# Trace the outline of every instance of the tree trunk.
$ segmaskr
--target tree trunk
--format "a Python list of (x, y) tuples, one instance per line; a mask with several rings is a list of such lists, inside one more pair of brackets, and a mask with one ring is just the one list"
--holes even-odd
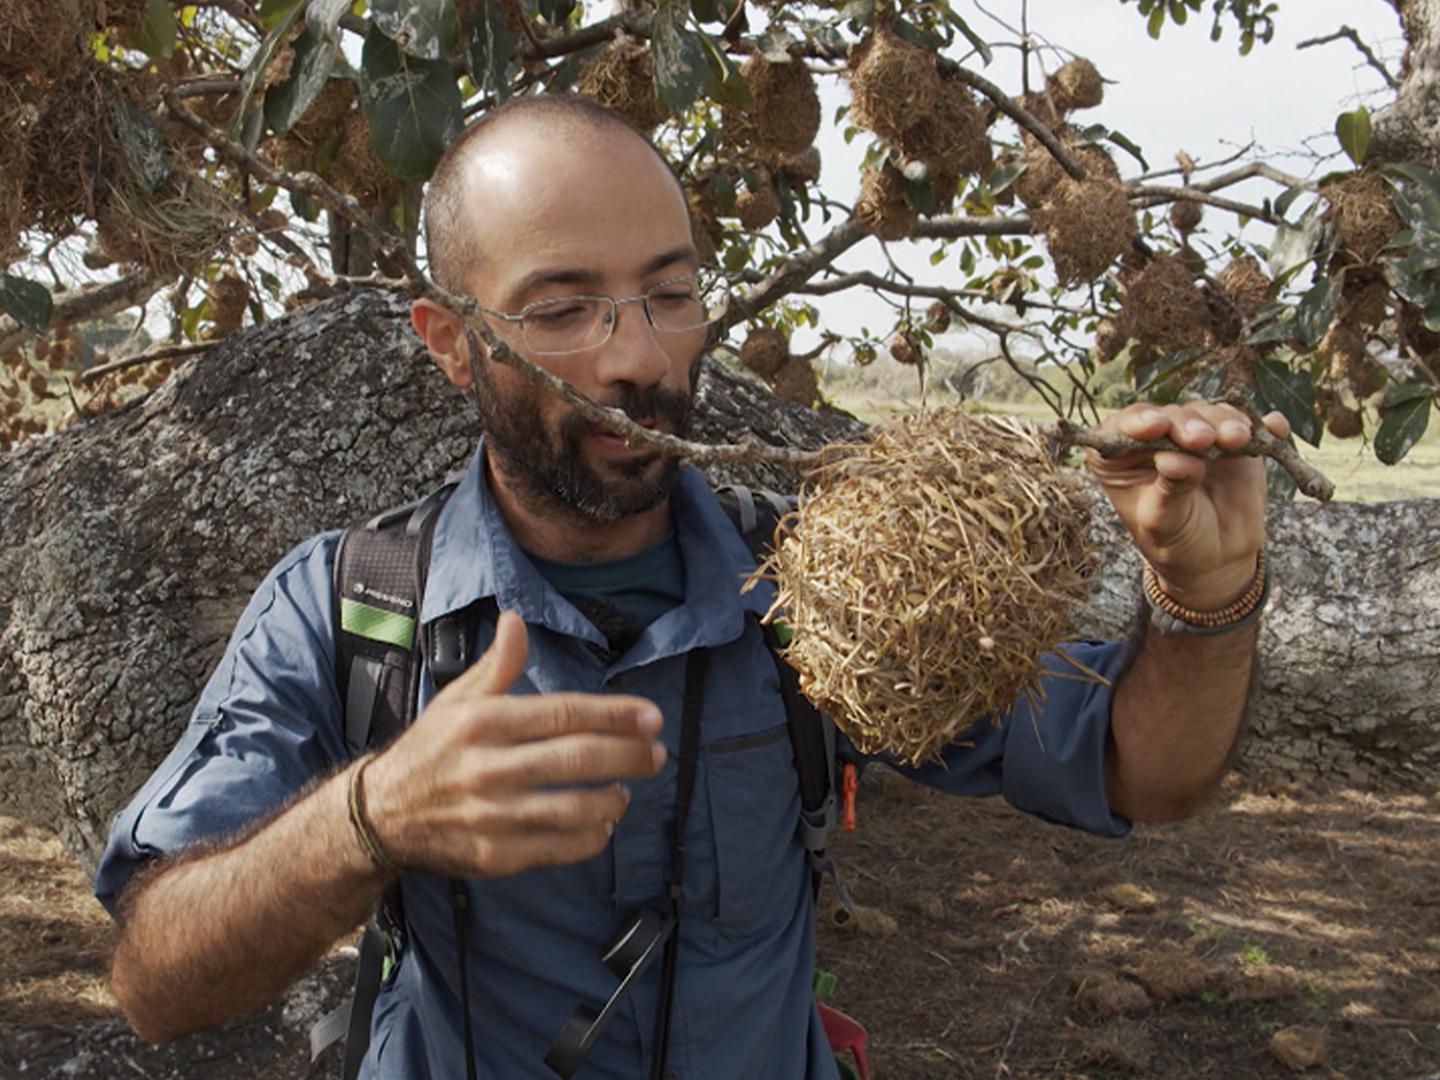
[(1397, 9), (1407, 44), (1396, 99), (1375, 116), (1369, 158), (1374, 161), (1389, 163), (1412, 161), (1423, 163), (1433, 169), (1440, 169), (1440, 0), (1390, 0)]
[[(0, 811), (56, 829), (83, 864), (94, 866), (108, 820), (173, 743), (249, 594), (275, 559), (298, 540), (424, 493), (468, 459), (478, 430), (470, 405), (442, 380), (409, 334), (401, 302), (372, 293), (353, 293), (225, 341), (145, 399), (55, 437), (30, 443), (0, 458), (0, 573), (13, 586), (0, 595)], [(1399, 781), (1420, 781), (1440, 751), (1440, 691), (1432, 677), (1440, 633), (1440, 501), (1386, 506), (1277, 507), (1271, 529), (1277, 588), (1263, 641), (1268, 664), (1248, 764), (1257, 770), (1360, 781), (1382, 770)], [(843, 415), (799, 410), (712, 362), (702, 383), (695, 434), (705, 441), (757, 438), (807, 447), (859, 434), (861, 426)], [(1121, 633), (1135, 602), (1135, 560), (1110, 528), (1095, 602), (1083, 617), (1089, 631)], [(773, 467), (745, 465), (715, 471), (711, 478), (793, 491), (798, 478)]]

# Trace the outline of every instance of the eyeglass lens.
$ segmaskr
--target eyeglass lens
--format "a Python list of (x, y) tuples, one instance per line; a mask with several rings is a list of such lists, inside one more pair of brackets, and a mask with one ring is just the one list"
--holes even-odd
[[(538, 353), (576, 351), (601, 344), (607, 339), (613, 326), (616, 304), (612, 300), (596, 297), (566, 297), (538, 302), (527, 307), (520, 325), (527, 347)], [(645, 294), (644, 301), (650, 322), (658, 332), (680, 333), (698, 330), (714, 321), (724, 311), (724, 289), (722, 284), (687, 278), (660, 284)]]

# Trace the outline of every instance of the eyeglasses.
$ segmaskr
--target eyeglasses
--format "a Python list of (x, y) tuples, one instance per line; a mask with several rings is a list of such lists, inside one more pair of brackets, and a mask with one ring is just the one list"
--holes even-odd
[(713, 272), (702, 271), (666, 279), (636, 296), (617, 298), (599, 295), (579, 295), (534, 301), (513, 314), (482, 308), (487, 315), (519, 325), (526, 349), (537, 355), (564, 355), (604, 345), (613, 332), (620, 305), (641, 302), (648, 322), (655, 331), (665, 334), (695, 333), (723, 318), (729, 301), (729, 282)]

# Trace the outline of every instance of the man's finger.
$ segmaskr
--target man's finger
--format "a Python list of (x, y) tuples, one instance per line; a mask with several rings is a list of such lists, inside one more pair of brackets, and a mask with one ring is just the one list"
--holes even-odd
[(667, 756), (663, 745), (647, 737), (592, 734), (580, 734), (521, 744), (507, 749), (503, 761), (491, 761), (485, 783), (499, 787), (529, 790), (551, 786), (565, 786), (590, 782), (646, 778), (658, 772)]
[(628, 800), (621, 785), (611, 784), (597, 788), (572, 788), (534, 792), (517, 797), (506, 806), (506, 814), (512, 827), (525, 830), (579, 830), (602, 829), (618, 821), (627, 809)]
[(487, 706), (484, 718), (489, 741), (529, 743), (585, 734), (628, 736), (657, 736), (663, 726), (663, 716), (654, 703), (644, 698), (628, 695), (560, 692), (551, 694), (511, 696)]

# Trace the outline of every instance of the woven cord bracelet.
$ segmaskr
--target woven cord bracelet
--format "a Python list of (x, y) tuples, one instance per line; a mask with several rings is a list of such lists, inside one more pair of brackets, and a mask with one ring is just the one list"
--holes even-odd
[(366, 814), (363, 781), (364, 771), (376, 756), (372, 753), (363, 756), (351, 770), (348, 785), (348, 810), (350, 823), (360, 845), (376, 868), (391, 877), (399, 877), (402, 872), (401, 868), (385, 850), (369, 821)]
[(1165, 592), (1153, 567), (1145, 563), (1143, 575), (1143, 593), (1151, 611), (1151, 621), (1161, 632), (1202, 635), (1218, 635), (1238, 629), (1257, 620), (1263, 610), (1269, 594), (1269, 574), (1263, 549), (1258, 556), (1255, 576), (1246, 591), (1234, 602), (1221, 609), (1213, 611), (1198, 611), (1184, 607)]

